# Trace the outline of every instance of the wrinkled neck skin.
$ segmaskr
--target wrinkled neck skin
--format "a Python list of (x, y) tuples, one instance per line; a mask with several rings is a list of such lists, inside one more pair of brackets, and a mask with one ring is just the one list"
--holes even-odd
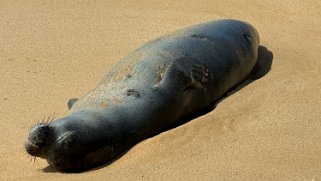
[[(47, 160), (50, 165), (58, 170), (70, 172), (81, 171), (111, 161), (125, 151), (131, 146), (142, 140), (152, 136), (162, 129), (172, 124), (175, 120), (179, 118), (183, 110), (181, 105), (177, 104), (179, 101), (170, 101), (166, 99), (153, 99), (147, 96), (145, 98), (127, 101), (121, 104), (116, 104), (105, 109), (83, 109), (73, 110), (70, 115), (47, 124), (51, 133), (48, 137), (50, 144), (47, 144), (47, 148), (42, 155), (37, 155)], [(183, 97), (176, 98), (183, 100)], [(153, 96), (156, 96), (154, 91)]]

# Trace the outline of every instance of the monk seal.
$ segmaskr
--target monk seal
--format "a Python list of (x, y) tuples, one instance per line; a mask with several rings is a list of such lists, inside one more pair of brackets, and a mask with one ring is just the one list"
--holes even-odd
[(230, 89), (246, 79), (256, 63), (258, 53), (259, 39), (258, 33), (252, 25), (238, 20), (227, 19), (214, 21), (185, 28), (152, 41), (135, 50), (119, 61), (94, 89), (81, 98), (69, 100), (68, 105), (70, 110), (68, 115), (48, 123), (37, 124), (31, 129), (25, 143), (25, 149), (30, 155), (46, 159), (49, 165), (61, 171), (73, 172), (82, 171), (109, 162), (137, 143), (154, 135), (163, 129), (171, 125), (181, 117), (191, 114), (204, 108), (220, 98)]

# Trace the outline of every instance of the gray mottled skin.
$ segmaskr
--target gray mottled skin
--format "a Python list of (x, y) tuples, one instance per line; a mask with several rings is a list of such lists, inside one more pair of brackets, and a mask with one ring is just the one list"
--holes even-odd
[(180, 118), (204, 108), (218, 99), (231, 88), (239, 83), (249, 75), (256, 62), (259, 43), (259, 38), (255, 29), (249, 24), (235, 20), (219, 20), (186, 28), (150, 42), (135, 50), (119, 61), (94, 89), (78, 100), (73, 98), (67, 103), (70, 108), (70, 114), (47, 124), (36, 125), (31, 130), (25, 144), (26, 149), (29, 154), (46, 159), (51, 166), (63, 171), (77, 171), (87, 169), (112, 160), (134, 144), (155, 134), (159, 131), (171, 125)]

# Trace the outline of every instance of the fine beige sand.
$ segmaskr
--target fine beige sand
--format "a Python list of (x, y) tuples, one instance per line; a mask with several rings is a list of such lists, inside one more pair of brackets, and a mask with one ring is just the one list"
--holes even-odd
[[(0, 91), (0, 180), (174, 180), (321, 180), (321, 9), (321, 0), (239, 0), (235, 1), (207, 0), (161, 0), (121, 1), (117, 0), (99, 1), (90, 0), (76, 1), (57, 0), (53, 1), (32, 0), (28, 1), (2, 0), (0, 4), (0, 80), (1, 84)], [(148, 41), (186, 26), (222, 18), (233, 18), (248, 21), (256, 27), (261, 37), (261, 44), (274, 54), (271, 70), (264, 77), (251, 83), (220, 102), (214, 110), (181, 126), (139, 143), (123, 156), (112, 164), (85, 173), (71, 174), (59, 173), (47, 167), (46, 160), (39, 159), (31, 162), (24, 150), (23, 143), (30, 127), (42, 118), (55, 113), (60, 117), (67, 113), (66, 102), (68, 98), (81, 96), (94, 87), (102, 77), (119, 59)]]

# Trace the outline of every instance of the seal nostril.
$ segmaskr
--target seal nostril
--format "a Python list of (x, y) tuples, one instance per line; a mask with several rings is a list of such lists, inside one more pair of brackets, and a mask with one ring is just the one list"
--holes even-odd
[(37, 156), (36, 155), (38, 148), (38, 146), (34, 144), (32, 144), (28, 139), (26, 140), (24, 145), (27, 152), (28, 153), (33, 156)]

